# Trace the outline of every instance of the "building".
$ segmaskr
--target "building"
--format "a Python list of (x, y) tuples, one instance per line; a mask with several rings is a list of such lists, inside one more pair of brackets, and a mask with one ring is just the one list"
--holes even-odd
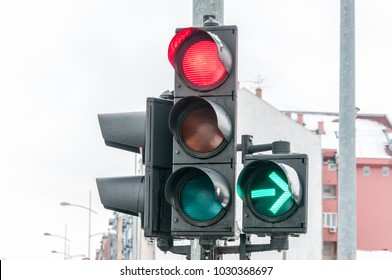
[(96, 250), (96, 255), (95, 259), (98, 260), (109, 260), (111, 259), (110, 242), (111, 237), (110, 234), (104, 234), (100, 242), (100, 248)]
[[(392, 252), (392, 213), (389, 200), (392, 195), (392, 125), (386, 115), (357, 114), (356, 123), (356, 149), (357, 165), (356, 169), (357, 181), (357, 250), (372, 251), (388, 250)], [(334, 113), (300, 112), (285, 112), (285, 114), (314, 133), (320, 136), (322, 144), (323, 166), (323, 244), (323, 259), (337, 259), (337, 237), (339, 230), (337, 226), (338, 212), (338, 183), (339, 161), (339, 115)]]
[(113, 213), (113, 218), (109, 220), (109, 233), (102, 236), (100, 248), (96, 250), (96, 259), (101, 260), (128, 260), (137, 259), (137, 237), (135, 237), (137, 234), (137, 218), (132, 216), (116, 212)]

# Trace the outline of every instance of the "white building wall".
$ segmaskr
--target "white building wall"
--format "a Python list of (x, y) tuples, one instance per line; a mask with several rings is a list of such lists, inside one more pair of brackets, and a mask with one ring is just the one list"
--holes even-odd
[[(276, 109), (248, 90), (243, 88), (238, 93), (238, 106), (237, 141), (241, 142), (241, 135), (246, 134), (253, 135), (253, 144), (262, 144), (269, 143), (280, 140), (285, 141), (290, 141), (292, 152), (308, 154), (309, 159), (308, 188), (308, 232), (297, 237), (289, 237), (289, 249), (286, 253), (287, 259), (322, 259), (322, 157), (320, 136), (314, 134)], [(252, 259), (282, 259), (282, 253), (274, 252), (252, 253)], [(241, 158), (239, 153), (237, 161), (237, 177), (242, 168)], [(237, 217), (242, 216), (242, 207), (241, 203), (237, 203)], [(252, 242), (261, 241), (260, 243), (269, 243), (269, 238), (252, 239)]]

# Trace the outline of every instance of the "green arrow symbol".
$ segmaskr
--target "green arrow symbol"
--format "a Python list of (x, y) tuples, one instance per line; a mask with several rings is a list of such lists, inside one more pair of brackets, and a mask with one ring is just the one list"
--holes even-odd
[(276, 194), (276, 193), (275, 189), (262, 189), (258, 190), (252, 190), (251, 193), (251, 198), (257, 198), (264, 197), (275, 196)]
[(290, 192), (288, 184), (277, 174), (274, 172), (272, 172), (269, 176), (270, 179), (279, 187), (284, 191), (283, 193), (275, 202), (270, 209), (270, 211), (275, 215), (282, 206), (291, 196), (291, 192)]

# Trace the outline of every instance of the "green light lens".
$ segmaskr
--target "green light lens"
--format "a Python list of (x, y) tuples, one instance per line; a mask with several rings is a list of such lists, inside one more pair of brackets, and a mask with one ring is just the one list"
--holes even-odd
[(278, 217), (287, 213), (294, 206), (295, 202), (292, 195), (285, 172), (276, 164), (265, 164), (261, 169), (260, 167), (249, 182), (250, 189), (249, 187), (250, 200), (257, 212), (263, 216), (272, 217)]
[(214, 186), (209, 177), (205, 174), (197, 174), (188, 180), (184, 185), (181, 192), (180, 196), (182, 208), (183, 212), (190, 218), (196, 221), (205, 222), (210, 220), (216, 217), (222, 211), (222, 206), (216, 198)]

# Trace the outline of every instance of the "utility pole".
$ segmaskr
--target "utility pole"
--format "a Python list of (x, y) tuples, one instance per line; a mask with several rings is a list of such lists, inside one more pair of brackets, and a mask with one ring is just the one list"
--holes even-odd
[(347, 260), (356, 259), (356, 233), (357, 229), (356, 220), (356, 153), (355, 130), (356, 109), (355, 102), (355, 13), (354, 0), (341, 0), (340, 9), (341, 9), (340, 28), (340, 98), (339, 121), (339, 165), (338, 188), (338, 259)]
[(224, 21), (224, 0), (193, 0), (193, 26), (196, 27), (202, 27), (203, 25), (203, 17), (206, 15), (214, 15), (216, 20), (217, 21), (218, 21), (220, 25), (223, 25)]
[(89, 211), (88, 221), (89, 225), (88, 226), (88, 258), (91, 259), (90, 257), (91, 249), (91, 190), (89, 190), (89, 208), (87, 209), (89, 209), (88, 213)]
[[(67, 226), (65, 223), (65, 228), (64, 239), (65, 243), (64, 241), (64, 260), (68, 259), (67, 258)], [(69, 245), (68, 248), (68, 255), (70, 255)]]

